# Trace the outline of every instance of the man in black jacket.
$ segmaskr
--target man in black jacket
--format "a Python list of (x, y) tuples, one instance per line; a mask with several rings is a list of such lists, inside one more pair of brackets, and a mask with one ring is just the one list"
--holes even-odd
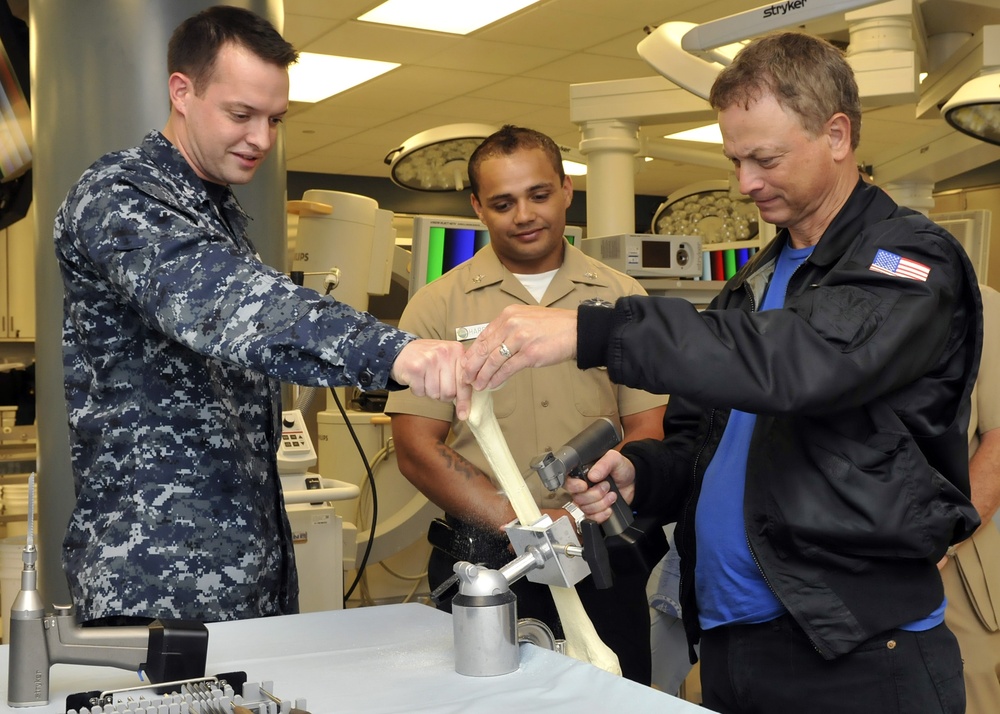
[[(883, 191), (860, 180), (856, 160), (861, 110), (856, 81), (842, 54), (826, 41), (787, 32), (753, 40), (719, 76), (710, 95), (742, 192), (753, 199), (764, 219), (782, 228), (775, 240), (752, 259), (702, 313), (680, 298), (621, 298), (612, 310), (584, 306), (575, 311), (507, 309), (466, 353), (466, 376), (479, 389), (496, 386), (518, 369), (574, 358), (581, 369), (605, 365), (614, 382), (670, 394), (663, 441), (641, 440), (603, 458), (589, 471), (595, 483), (610, 473), (636, 512), (675, 522), (682, 568), (681, 597), (690, 644), (701, 641), (703, 703), (719, 712), (961, 712), (965, 708), (961, 657), (954, 637), (943, 623), (944, 593), (935, 565), (950, 545), (967, 537), (980, 522), (969, 501), (966, 431), (982, 340), (981, 302), (972, 266), (954, 238), (919, 213), (897, 206)], [(615, 497), (602, 482), (574, 497), (586, 514), (603, 521)]]

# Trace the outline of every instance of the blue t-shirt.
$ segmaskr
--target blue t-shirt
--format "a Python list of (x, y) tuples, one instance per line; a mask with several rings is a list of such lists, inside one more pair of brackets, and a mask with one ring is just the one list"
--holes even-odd
[[(767, 622), (783, 614), (785, 609), (767, 583), (750, 550), (743, 513), (746, 470), (749, 447), (756, 420), (756, 415), (733, 409), (717, 450), (707, 468), (695, 516), (697, 555), (695, 583), (700, 625), (705, 630), (724, 625)], [(813, 246), (797, 249), (786, 244), (780, 253), (760, 310), (780, 309), (783, 305), (790, 277), (812, 252)], [(929, 629), (942, 622), (945, 602), (925, 619), (905, 625), (900, 628), (916, 631)]]
[[(769, 587), (750, 550), (745, 528), (743, 509), (747, 456), (757, 415), (733, 409), (719, 445), (707, 468), (696, 512), (697, 560), (695, 582), (701, 628), (708, 629), (729, 624), (766, 622), (781, 615), (785, 609)], [(813, 248), (794, 249), (786, 244), (780, 253), (760, 310), (779, 309), (783, 305), (788, 282), (795, 269), (806, 260)]]

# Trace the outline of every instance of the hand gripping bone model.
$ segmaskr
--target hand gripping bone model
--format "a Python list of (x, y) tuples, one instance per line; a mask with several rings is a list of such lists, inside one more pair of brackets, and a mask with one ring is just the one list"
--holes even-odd
[[(476, 676), (497, 675), (515, 671), (518, 666), (516, 600), (508, 585), (526, 574), (531, 581), (548, 584), (564, 630), (567, 655), (616, 674), (621, 673), (617, 656), (599, 637), (582, 604), (574, 586), (593, 569), (583, 557), (585, 549), (578, 544), (574, 528), (565, 516), (554, 522), (541, 514), (512, 456), (495, 417), (490, 392), (475, 392), (468, 423), (504, 492), (512, 504), (517, 520), (507, 525), (506, 532), (518, 556), (510, 563), (497, 571), (466, 562), (455, 563), (459, 592), (452, 603), (457, 672)], [(612, 442), (605, 432), (592, 431), (574, 447), (574, 453), (591, 452), (595, 459), (618, 442), (617, 430)], [(598, 560), (592, 560), (593, 567), (601, 567)], [(592, 440), (595, 433), (599, 434), (598, 443)]]

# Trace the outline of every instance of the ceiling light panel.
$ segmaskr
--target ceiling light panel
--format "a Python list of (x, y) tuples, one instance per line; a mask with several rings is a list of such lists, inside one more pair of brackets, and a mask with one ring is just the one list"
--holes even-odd
[(290, 101), (315, 103), (365, 82), (400, 66), (396, 63), (303, 52), (299, 56), (299, 61), (289, 67), (290, 89)]
[(467, 0), (424, 0), (418, 3), (411, 0), (389, 0), (357, 18), (363, 21), (464, 35), (468, 34), (537, 2), (537, 0), (492, 0), (488, 2), (471, 2)]
[(724, 143), (718, 123), (712, 124), (666, 135), (664, 138), (668, 139), (690, 141), (715, 144), (720, 145)]

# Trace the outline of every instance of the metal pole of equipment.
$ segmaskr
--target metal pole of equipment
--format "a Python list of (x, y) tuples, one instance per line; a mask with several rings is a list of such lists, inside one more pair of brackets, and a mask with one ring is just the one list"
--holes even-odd
[(635, 232), (635, 158), (641, 147), (638, 136), (638, 122), (629, 120), (593, 120), (584, 122), (581, 126), (580, 150), (587, 159), (588, 166), (587, 187), (587, 228), (589, 237), (596, 237)]
[[(107, 152), (136, 145), (149, 130), (163, 128), (169, 113), (166, 61), (167, 43), (174, 28), (189, 16), (216, 3), (205, 0), (91, 0), (50, 0), (30, 3), (32, 120), (34, 139), (33, 179), (36, 226), (36, 408), (38, 431), (39, 550), (40, 584), (44, 602), (69, 602), (69, 593), (61, 563), (61, 544), (75, 500), (70, 458), (61, 348), (63, 311), (61, 279), (53, 248), (52, 227), (56, 211), (72, 185), (92, 162)], [(250, 184), (237, 188), (236, 195), (254, 219), (248, 232), (264, 261), (285, 271), (285, 162), (283, 136)], [(283, 0), (231, 0), (227, 4), (243, 6), (267, 18), (281, 32), (284, 18)]]

